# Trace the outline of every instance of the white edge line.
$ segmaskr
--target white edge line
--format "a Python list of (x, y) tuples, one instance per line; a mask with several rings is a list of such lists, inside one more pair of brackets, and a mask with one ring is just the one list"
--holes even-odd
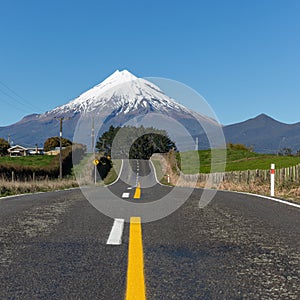
[(122, 238), (124, 226), (124, 219), (114, 219), (113, 227), (112, 228), (108, 239), (106, 244), (109, 245), (121, 245), (122, 243)]
[(252, 193), (243, 192), (233, 191), (222, 190), (218, 190), (218, 191), (225, 192), (229, 192), (234, 193), (247, 195), (256, 197), (261, 198), (267, 199), (272, 201), (280, 203), (291, 206), (295, 207), (299, 209), (300, 209), (300, 205), (295, 203), (280, 199), (272, 197), (261, 195), (256, 194)]
[(0, 197), (0, 201), (5, 199), (21, 197), (29, 196), (34, 195), (50, 193), (55, 192), (60, 192), (69, 191), (73, 190), (80, 189), (80, 187), (75, 187), (71, 188), (63, 189), (59, 190), (55, 190), (43, 191), (28, 193), (18, 194), (6, 196), (2, 196)]
[(106, 187), (110, 186), (116, 183), (120, 178), (122, 172), (123, 166), (123, 158), (121, 161), (121, 165), (117, 179), (113, 182), (107, 185), (104, 186)]
[(151, 159), (149, 160), (153, 169), (156, 182), (160, 185), (163, 186), (172, 188), (172, 186), (167, 185), (163, 184), (159, 181), (157, 177), (156, 170), (153, 163)]

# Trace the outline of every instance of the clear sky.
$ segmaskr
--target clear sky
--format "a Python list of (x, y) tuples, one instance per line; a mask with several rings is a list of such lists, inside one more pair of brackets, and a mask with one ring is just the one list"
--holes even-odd
[[(300, 1), (296, 0), (279, 1), (275, 0), (213, 0), (199, 1), (155, 0), (147, 1), (57, 0), (46, 1), (36, 0), (0, 0), (0, 127), (19, 121), (22, 117), (31, 113), (41, 113), (66, 103), (104, 79), (117, 69), (127, 69), (139, 77), (165, 77), (185, 83), (201, 94), (213, 108), (221, 123), (230, 124), (248, 119), (263, 112), (280, 121), (288, 123), (300, 122)], [(191, 108), (197, 110), (196, 102)]]

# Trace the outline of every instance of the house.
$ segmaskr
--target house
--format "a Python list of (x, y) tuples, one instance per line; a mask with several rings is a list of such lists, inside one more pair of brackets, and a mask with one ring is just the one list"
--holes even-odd
[[(49, 155), (58, 155), (60, 152), (60, 147), (56, 147), (50, 150), (51, 151), (44, 152), (44, 154)], [(67, 147), (62, 147), (62, 150), (66, 148)]]
[(42, 155), (43, 153), (43, 149), (41, 148), (36, 147), (34, 148), (26, 148), (22, 146), (18, 145), (16, 145), (8, 149), (8, 152), (11, 157), (18, 156), (38, 155)]

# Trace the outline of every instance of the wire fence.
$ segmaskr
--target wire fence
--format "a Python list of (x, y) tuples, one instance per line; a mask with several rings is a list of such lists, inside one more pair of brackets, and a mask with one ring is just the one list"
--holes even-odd
[[(258, 181), (262, 183), (270, 183), (270, 170), (260, 170), (235, 171), (219, 173), (203, 174), (204, 173), (189, 175), (182, 174), (183, 179), (186, 181), (192, 181), (205, 182), (209, 180), (215, 183), (223, 182), (227, 182), (247, 184), (253, 183)], [(298, 165), (286, 168), (282, 168), (275, 170), (275, 182), (280, 184), (288, 182), (300, 183), (300, 163)]]

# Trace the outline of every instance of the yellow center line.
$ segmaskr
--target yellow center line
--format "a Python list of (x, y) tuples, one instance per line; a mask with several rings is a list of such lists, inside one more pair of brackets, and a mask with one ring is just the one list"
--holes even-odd
[(141, 190), (140, 183), (138, 183), (138, 184), (135, 191), (134, 196), (133, 198), (136, 199), (140, 199), (141, 195)]
[(143, 248), (142, 242), (142, 238), (141, 217), (131, 217), (130, 220), (129, 245), (128, 256), (127, 283), (126, 296), (126, 300), (145, 300), (146, 298), (145, 284), (144, 273)]

